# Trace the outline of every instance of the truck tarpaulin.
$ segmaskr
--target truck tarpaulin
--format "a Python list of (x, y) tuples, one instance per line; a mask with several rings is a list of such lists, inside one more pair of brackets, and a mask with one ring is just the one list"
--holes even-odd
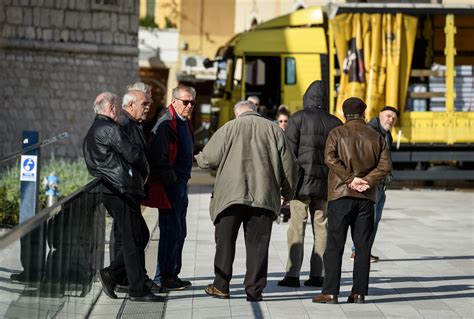
[(342, 104), (345, 99), (354, 96), (365, 100), (368, 106), (366, 113), (366, 118), (371, 118), (377, 115), (383, 106), (388, 105), (403, 110), (405, 105), (418, 19), (415, 17), (403, 14), (369, 14), (352, 13), (338, 15), (330, 21), (333, 30), (337, 57), (341, 70), (341, 76), (336, 111), (336, 115), (343, 118)]

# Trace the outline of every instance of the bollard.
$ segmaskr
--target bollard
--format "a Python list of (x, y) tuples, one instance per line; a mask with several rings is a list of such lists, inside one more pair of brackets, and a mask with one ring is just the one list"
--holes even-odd
[(59, 194), (58, 189), (59, 180), (58, 176), (56, 176), (54, 172), (53, 172), (48, 175), (45, 185), (46, 183), (46, 190), (45, 194), (47, 199), (47, 207), (49, 207), (53, 205), (57, 202), (57, 198)]

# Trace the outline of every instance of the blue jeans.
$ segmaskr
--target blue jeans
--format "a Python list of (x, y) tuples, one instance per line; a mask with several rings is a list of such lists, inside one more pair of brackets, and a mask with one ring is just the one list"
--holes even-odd
[(175, 185), (166, 185), (165, 189), (171, 204), (172, 208), (168, 209), (160, 209), (158, 221), (160, 230), (160, 236), (158, 248), (157, 267), (154, 281), (159, 282), (163, 282), (169, 279), (173, 279), (177, 277), (181, 270), (182, 262), (182, 253), (185, 239), (187, 234), (186, 217), (188, 204), (187, 183), (187, 179), (180, 179)]
[[(377, 188), (376, 195), (376, 201), (374, 205), (374, 225), (373, 232), (370, 238), (370, 248), (372, 249), (374, 242), (379, 223), (382, 217), (382, 214), (386, 198), (385, 191), (385, 183), (380, 183)], [(355, 247), (353, 244), (352, 248), (352, 252), (355, 253)]]

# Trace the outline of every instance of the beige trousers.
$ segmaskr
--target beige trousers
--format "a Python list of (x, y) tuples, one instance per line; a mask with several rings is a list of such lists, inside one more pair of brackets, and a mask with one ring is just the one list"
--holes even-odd
[(311, 219), (314, 242), (310, 262), (310, 277), (324, 277), (323, 256), (326, 248), (327, 234), (327, 200), (308, 199), (306, 200), (294, 200), (290, 201), (290, 206), (291, 216), (287, 236), (289, 254), (286, 269), (286, 275), (290, 277), (299, 277), (303, 259), (304, 251), (304, 241), (305, 233), (308, 217), (308, 209)]

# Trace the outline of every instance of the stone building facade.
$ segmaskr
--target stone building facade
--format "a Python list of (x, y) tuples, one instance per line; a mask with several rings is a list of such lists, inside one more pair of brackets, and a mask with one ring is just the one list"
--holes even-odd
[(71, 137), (44, 149), (42, 154), (48, 156), (52, 153), (57, 157), (74, 158), (82, 155), (82, 141), (94, 117), (92, 105), (95, 97), (99, 92), (107, 90), (122, 96), (127, 84), (139, 80), (138, 51), (137, 45), (139, 20), (138, 15), (139, 7), (138, 0), (0, 0), (0, 158), (21, 149), (21, 131), (26, 130), (36, 130), (40, 132), (40, 141), (67, 131)]

